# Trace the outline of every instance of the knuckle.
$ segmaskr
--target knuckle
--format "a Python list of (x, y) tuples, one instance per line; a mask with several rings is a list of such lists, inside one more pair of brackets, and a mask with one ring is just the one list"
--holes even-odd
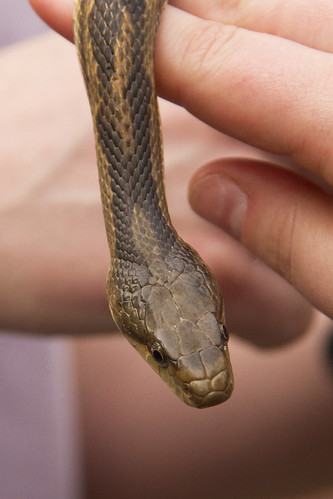
[(201, 82), (209, 79), (214, 76), (222, 64), (223, 60), (230, 52), (234, 52), (235, 48), (235, 38), (238, 28), (230, 25), (224, 25), (220, 23), (200, 20), (193, 25), (190, 33), (187, 37), (187, 41), (183, 50), (182, 63), (190, 67), (193, 78), (200, 78)]

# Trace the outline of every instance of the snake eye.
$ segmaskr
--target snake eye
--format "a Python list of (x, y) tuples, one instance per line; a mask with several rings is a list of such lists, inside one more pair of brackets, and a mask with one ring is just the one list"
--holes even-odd
[(151, 353), (152, 356), (156, 363), (157, 363), (162, 366), (165, 365), (166, 365), (166, 357), (164, 351), (162, 347), (159, 343), (155, 342), (156, 343), (153, 343), (150, 349)]

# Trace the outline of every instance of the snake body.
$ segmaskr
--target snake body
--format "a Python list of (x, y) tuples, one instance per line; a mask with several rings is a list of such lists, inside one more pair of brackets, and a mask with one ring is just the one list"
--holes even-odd
[(129, 341), (179, 397), (188, 405), (201, 408), (218, 404), (229, 398), (233, 388), (233, 379), (228, 350), (228, 335), (224, 324), (223, 303), (217, 282), (197, 253), (179, 237), (171, 223), (165, 197), (163, 181), (163, 154), (160, 125), (154, 78), (154, 43), (158, 21), (166, 0), (76, 0), (74, 20), (76, 44), (89, 99), (94, 125), (99, 177), (106, 230), (110, 252), (111, 262), (107, 280), (107, 291), (111, 313), (118, 327)]

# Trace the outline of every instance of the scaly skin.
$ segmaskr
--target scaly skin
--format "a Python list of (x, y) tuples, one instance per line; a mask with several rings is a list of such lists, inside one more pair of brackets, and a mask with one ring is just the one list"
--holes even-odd
[(179, 397), (188, 405), (201, 408), (218, 404), (229, 398), (233, 388), (233, 378), (227, 345), (228, 337), (224, 323), (222, 298), (216, 280), (196, 252), (181, 240), (171, 224), (165, 197), (163, 179), (163, 153), (153, 67), (155, 33), (165, 0), (77, 0), (75, 12), (75, 37), (93, 117), (102, 201), (111, 259), (107, 288), (110, 310), (118, 327), (130, 342)]

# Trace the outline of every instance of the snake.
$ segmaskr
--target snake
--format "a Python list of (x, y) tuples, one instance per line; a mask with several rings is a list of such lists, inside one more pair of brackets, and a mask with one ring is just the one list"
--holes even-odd
[(168, 210), (164, 185), (163, 147), (154, 73), (154, 60), (156, 31), (167, 0), (76, 0), (74, 11), (74, 38), (90, 104), (94, 130), (100, 189), (107, 238), (110, 251), (110, 264), (106, 287), (110, 311), (117, 326), (130, 343), (185, 404), (199, 408), (214, 406), (228, 400), (233, 390), (234, 383), (228, 347), (229, 335), (225, 324), (223, 300), (217, 281), (197, 252), (180, 238), (172, 224)]

